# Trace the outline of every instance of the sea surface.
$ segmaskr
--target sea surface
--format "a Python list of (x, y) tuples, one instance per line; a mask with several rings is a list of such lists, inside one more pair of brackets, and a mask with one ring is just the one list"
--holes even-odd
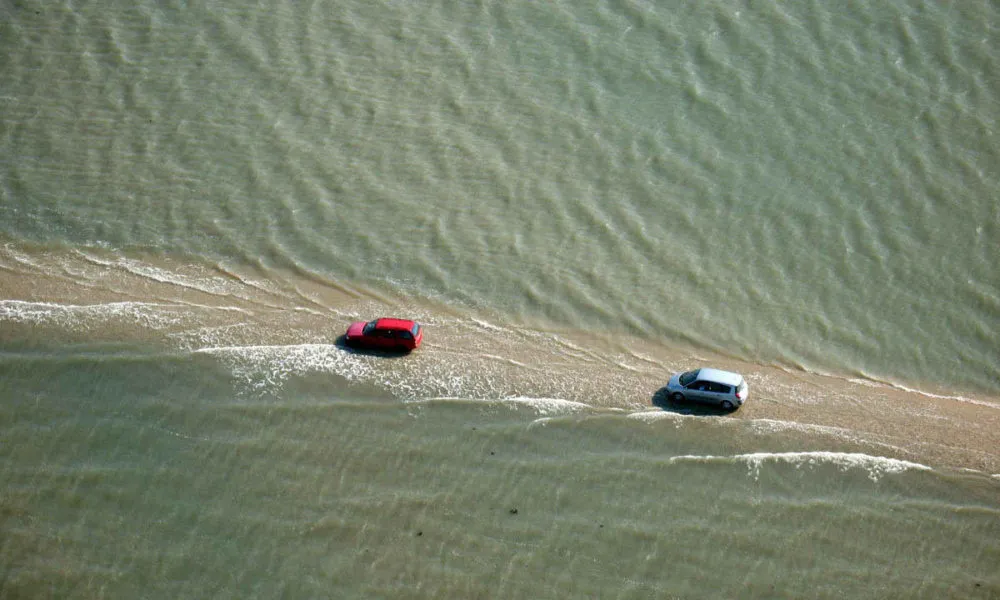
[[(1000, 268), (1000, 4), (983, 1), (732, 2), (556, 1), (0, 1), (0, 598), (1000, 598)], [(734, 413), (670, 402), (661, 390), (672, 373), (702, 365), (737, 369), (750, 383), (750, 400)], [(423, 348), (402, 356), (349, 351), (339, 339), (351, 322), (380, 316), (414, 317), (426, 327)]]

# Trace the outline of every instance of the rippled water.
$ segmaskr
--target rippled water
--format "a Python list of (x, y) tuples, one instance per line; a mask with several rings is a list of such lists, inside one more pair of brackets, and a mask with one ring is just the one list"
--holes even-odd
[[(339, 596), (488, 597), (992, 597), (1000, 594), (997, 502), (1000, 279), (997, 269), (997, 9), (989, 3), (862, 2), (839, 6), (707, 2), (678, 6), (639, 2), (558, 3), (140, 3), (44, 4), (22, 1), (1, 8), (0, 161), (1, 597)], [(707, 362), (740, 370), (751, 383), (751, 401), (733, 416), (663, 402), (658, 391), (671, 372)], [(413, 316), (426, 324), (426, 347), (404, 358), (351, 353), (336, 343), (349, 321), (383, 315)]]

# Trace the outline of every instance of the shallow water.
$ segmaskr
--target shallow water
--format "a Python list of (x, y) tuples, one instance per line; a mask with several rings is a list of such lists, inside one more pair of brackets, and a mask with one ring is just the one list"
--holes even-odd
[[(402, 596), (424, 597), (625, 596), (992, 597), (1000, 588), (994, 566), (998, 558), (997, 405), (987, 397), (935, 398), (878, 385), (759, 366), (750, 371), (752, 401), (734, 414), (662, 401), (659, 388), (669, 373), (692, 359), (719, 361), (638, 340), (516, 327), (434, 307), (396, 303), (312, 281), (208, 271), (80, 253), (33, 255), (30, 267), (7, 248), (7, 272), (36, 269), (32, 291), (50, 300), (3, 300), (3, 451), (5, 596), (47, 597), (219, 595), (231, 597)], [(406, 356), (357, 353), (337, 342), (352, 314), (404, 306), (424, 320), (427, 343)], [(77, 292), (103, 302), (75, 305)], [(123, 300), (142, 288), (144, 301)]]
[(982, 474), (935, 470), (918, 463), (847, 451), (800, 431), (760, 431), (729, 419), (688, 416), (649, 409), (603, 409), (561, 400), (518, 398), (493, 400), (427, 399), (404, 402), (353, 391), (352, 385), (332, 375), (320, 386), (298, 381), (279, 396), (234, 397), (229, 369), (205, 355), (112, 356), (107, 350), (76, 349), (4, 358), (4, 380), (19, 393), (5, 403), (4, 591), (12, 597), (175, 596), (206, 595), (229, 597), (401, 596), (438, 597), (674, 596), (867, 597), (937, 596), (990, 597), (997, 592), (998, 483)]
[[(861, 3), (839, 6), (704, 2), (684, 7), (642, 3), (338, 3), (234, 5), (220, 2), (9, 4), (0, 37), (5, 63), (0, 95), (0, 477), (0, 597), (356, 596), (471, 597), (997, 597), (1000, 398), (997, 179), (996, 7), (989, 4)], [(751, 402), (732, 415), (663, 401), (660, 389), (671, 373), (701, 363), (744, 372), (751, 385)], [(348, 352), (337, 341), (350, 321), (391, 314), (416, 317), (426, 325), (426, 346), (403, 358)]]

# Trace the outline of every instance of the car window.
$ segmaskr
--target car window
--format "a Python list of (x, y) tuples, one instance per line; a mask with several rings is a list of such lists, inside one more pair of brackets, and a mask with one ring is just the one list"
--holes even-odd
[(363, 330), (362, 334), (366, 336), (371, 336), (374, 332), (376, 327), (377, 321), (371, 321), (366, 324)]
[(398, 331), (398, 336), (403, 339), (412, 340), (413, 336), (411, 332), (409, 331)]
[(695, 379), (698, 371), (691, 371), (682, 374), (679, 379), (680, 384), (686, 387), (690, 385)]
[(727, 394), (731, 392), (730, 386), (718, 383), (712, 382), (708, 385), (710, 385), (710, 391), (717, 393)]

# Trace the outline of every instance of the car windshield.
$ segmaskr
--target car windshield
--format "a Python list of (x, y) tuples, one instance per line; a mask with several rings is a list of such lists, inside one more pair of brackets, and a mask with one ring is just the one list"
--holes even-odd
[(366, 336), (372, 335), (376, 328), (377, 320), (372, 321), (367, 323), (364, 328), (362, 334)]
[(698, 371), (696, 370), (694, 371), (690, 371), (682, 374), (679, 379), (679, 383), (684, 386), (686, 386), (695, 381)]
[(410, 332), (414, 337), (415, 338), (419, 332), (420, 328), (420, 326), (418, 323), (414, 323), (414, 324)]

